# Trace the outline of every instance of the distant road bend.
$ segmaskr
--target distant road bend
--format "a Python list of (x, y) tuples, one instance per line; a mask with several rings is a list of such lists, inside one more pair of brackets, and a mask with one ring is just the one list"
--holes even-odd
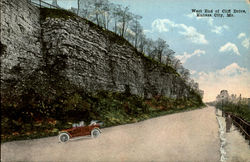
[(56, 161), (96, 161), (100, 162), (109, 161), (120, 161), (125, 162), (138, 161), (138, 162), (155, 161), (214, 161), (212, 162), (220, 161), (220, 143), (218, 135), (218, 126), (214, 111), (214, 107), (205, 107), (207, 108), (187, 112), (174, 114), (151, 119), (142, 122), (102, 129), (103, 133), (96, 139), (92, 139), (89, 137), (85, 137), (65, 143), (59, 143), (57, 137), (44, 138), (32, 140), (8, 142), (1, 145), (1, 161)]

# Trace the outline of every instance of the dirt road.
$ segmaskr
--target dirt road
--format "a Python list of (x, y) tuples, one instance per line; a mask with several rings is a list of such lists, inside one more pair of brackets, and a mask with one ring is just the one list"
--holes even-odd
[(207, 107), (207, 108), (155, 118), (138, 123), (125, 125), (102, 129), (103, 133), (98, 138), (94, 139), (87, 137), (65, 143), (59, 143), (57, 137), (52, 137), (33, 140), (9, 142), (1, 145), (1, 161), (54, 161), (93, 161), (108, 162), (112, 161), (121, 162), (126, 161), (131, 162), (136, 161), (140, 162), (153, 161), (204, 161), (202, 162), (209, 161), (214, 162), (219, 161), (220, 157), (220, 143), (218, 135), (218, 126), (213, 107)]

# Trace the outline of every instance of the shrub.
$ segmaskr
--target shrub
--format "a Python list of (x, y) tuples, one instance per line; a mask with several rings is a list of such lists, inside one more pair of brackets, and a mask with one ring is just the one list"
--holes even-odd
[(228, 112), (240, 117), (250, 122), (250, 109), (249, 105), (238, 102), (239, 103), (226, 102), (222, 104), (221, 103), (217, 103), (216, 106), (216, 108), (218, 108), (226, 112)]
[(138, 96), (130, 94), (128, 90), (124, 93), (105, 91), (101, 91), (93, 93), (86, 93), (83, 91), (77, 91), (69, 93), (59, 93), (64, 95), (46, 96), (38, 95), (35, 90), (30, 89), (12, 100), (7, 100), (1, 98), (2, 107), (1, 110), (1, 116), (2, 120), (1, 124), (2, 130), (2, 140), (5, 141), (16, 139), (25, 139), (56, 135), (59, 130), (71, 127), (71, 123), (84, 120), (84, 121), (89, 122), (94, 119), (103, 121), (106, 126), (110, 126), (128, 123), (135, 122), (157, 116), (175, 112), (174, 110), (185, 110), (188, 103), (190, 107), (197, 106), (197, 103), (190, 100), (171, 99), (163, 96), (158, 96), (150, 100), (146, 100)]

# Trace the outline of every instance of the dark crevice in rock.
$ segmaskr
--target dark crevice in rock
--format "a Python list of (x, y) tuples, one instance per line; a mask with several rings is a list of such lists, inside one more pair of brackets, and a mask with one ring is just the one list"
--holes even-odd
[(1, 54), (0, 52), (0, 57), (4, 56), (7, 52), (7, 47), (4, 43), (3, 45), (1, 41), (0, 42), (0, 50)]

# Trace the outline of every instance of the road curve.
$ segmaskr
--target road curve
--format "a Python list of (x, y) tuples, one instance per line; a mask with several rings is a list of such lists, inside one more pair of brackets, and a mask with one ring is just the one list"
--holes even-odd
[(220, 143), (218, 135), (218, 126), (213, 107), (207, 107), (202, 109), (181, 113), (173, 114), (147, 120), (142, 122), (113, 127), (102, 129), (103, 133), (98, 138), (94, 139), (87, 137), (70, 141), (66, 143), (59, 143), (57, 137), (44, 138), (32, 140), (8, 142), (1, 145), (1, 161), (42, 161), (65, 162), (82, 161), (86, 162), (91, 161), (104, 162), (117, 161), (121, 162), (128, 161), (126, 162), (169, 161), (210, 161), (215, 162), (220, 160)]

